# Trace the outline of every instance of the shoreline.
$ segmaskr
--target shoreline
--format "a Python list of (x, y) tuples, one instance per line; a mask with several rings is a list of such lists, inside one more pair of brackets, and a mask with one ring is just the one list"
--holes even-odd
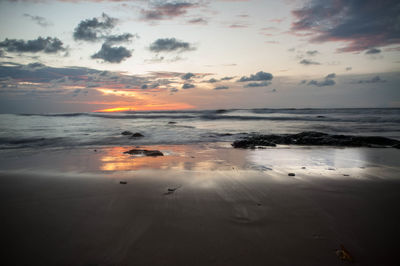
[[(0, 198), (4, 215), (1, 233), (6, 244), (5, 261), (13, 261), (15, 265), (266, 265), (342, 265), (346, 262), (337, 257), (336, 251), (342, 245), (349, 251), (357, 265), (397, 265), (400, 260), (397, 255), (400, 190), (398, 149), (363, 148), (287, 147), (252, 150), (234, 149), (223, 143), (194, 145), (150, 146), (140, 145), (141, 148), (161, 150), (165, 155), (158, 157), (134, 156), (122, 153), (133, 146), (94, 149), (42, 150), (2, 160), (0, 170)], [(296, 176), (287, 176), (292, 171)]]

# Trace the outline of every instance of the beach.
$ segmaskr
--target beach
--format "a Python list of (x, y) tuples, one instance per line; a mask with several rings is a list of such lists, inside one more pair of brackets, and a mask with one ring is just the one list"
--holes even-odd
[(286, 146), (252, 150), (233, 149), (228, 142), (190, 145), (139, 146), (151, 150), (160, 150), (165, 156), (152, 157), (123, 154), (133, 146), (105, 147), (58, 148), (38, 150), (3, 151), (0, 176), (0, 193), (2, 209), (1, 235), (5, 244), (3, 260), (12, 265), (340, 265), (352, 263), (339, 257), (337, 251), (344, 247), (355, 265), (398, 265), (397, 242), (400, 236), (399, 221), (400, 190), (398, 148), (353, 148)]

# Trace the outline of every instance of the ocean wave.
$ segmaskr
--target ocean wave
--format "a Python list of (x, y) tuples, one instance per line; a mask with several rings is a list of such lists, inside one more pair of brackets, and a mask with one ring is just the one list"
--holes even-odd
[(143, 112), (135, 114), (131, 113), (120, 113), (116, 114), (100, 113), (77, 113), (55, 114), (20, 114), (20, 116), (33, 116), (56, 117), (76, 117), (80, 116), (95, 117), (109, 119), (147, 119), (151, 120), (158, 119), (172, 120), (179, 119), (181, 120), (186, 119), (217, 120), (227, 120), (250, 121), (256, 120), (277, 121), (312, 121), (335, 122), (357, 122), (380, 123), (400, 123), (400, 115), (373, 116), (357, 115), (352, 116), (322, 115), (300, 115), (296, 115), (290, 116), (286, 115), (282, 116), (271, 116), (270, 113), (262, 113), (266, 115), (259, 115), (253, 116), (248, 113), (244, 115), (237, 114), (237, 113), (230, 115), (225, 112), (218, 113), (214, 112), (205, 111), (196, 113), (182, 112), (175, 112), (171, 116), (172, 112), (143, 113)]

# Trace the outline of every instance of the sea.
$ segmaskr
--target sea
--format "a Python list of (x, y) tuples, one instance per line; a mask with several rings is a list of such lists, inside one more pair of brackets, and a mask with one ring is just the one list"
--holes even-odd
[[(159, 145), (196, 144), (206, 142), (231, 142), (248, 134), (291, 134), (306, 131), (315, 131), (333, 134), (373, 136), (382, 136), (400, 140), (400, 108), (381, 108), (373, 109), (369, 108), (333, 109), (243, 109), (184, 111), (154, 111), (140, 112), (102, 113), (18, 114), (0, 114), (0, 150), (14, 149), (64, 147), (84, 147), (142, 145)], [(120, 133), (124, 131), (128, 131), (142, 133), (144, 137), (134, 139)]]

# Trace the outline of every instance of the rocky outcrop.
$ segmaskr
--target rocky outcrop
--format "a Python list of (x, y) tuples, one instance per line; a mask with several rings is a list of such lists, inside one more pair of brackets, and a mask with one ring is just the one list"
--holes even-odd
[(142, 155), (155, 157), (158, 156), (163, 156), (163, 153), (157, 150), (153, 150), (137, 149), (134, 149), (124, 152), (124, 154), (137, 155)]
[(133, 133), (129, 131), (125, 131), (121, 132), (121, 135), (132, 135)]
[(296, 134), (268, 135), (253, 135), (235, 141), (232, 145), (235, 148), (254, 148), (257, 146), (276, 146), (277, 144), (294, 145), (304, 145), (309, 146), (309, 145), (332, 146), (357, 147), (399, 147), (400, 141), (384, 137), (374, 136), (363, 136), (341, 135), (332, 135), (324, 133), (310, 131), (312, 132), (304, 132)]
[(135, 138), (144, 137), (144, 135), (140, 133), (136, 132), (137, 133), (132, 134), (131, 138)]

